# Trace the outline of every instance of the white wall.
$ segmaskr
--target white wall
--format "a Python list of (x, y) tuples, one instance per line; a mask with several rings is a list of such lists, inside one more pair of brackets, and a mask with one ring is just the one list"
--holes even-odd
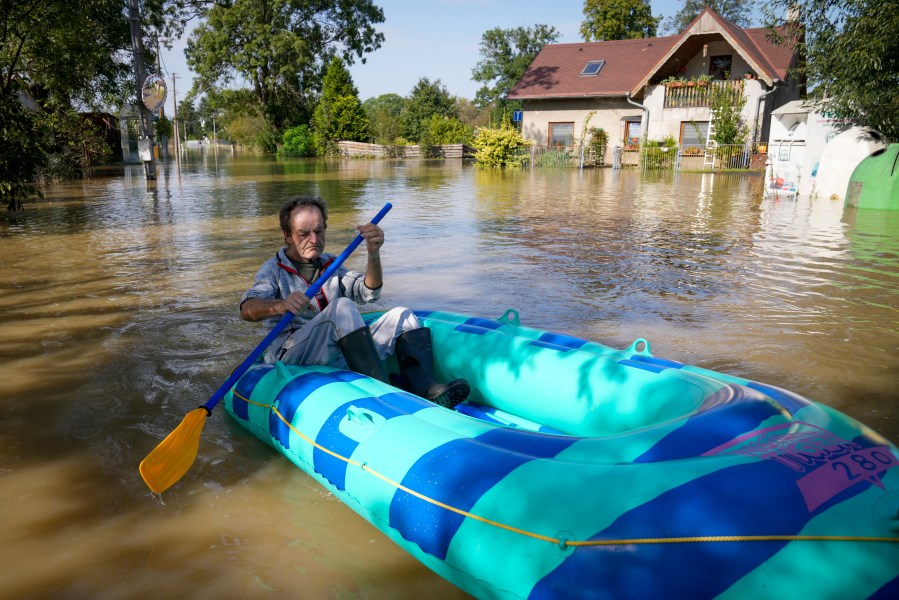
[(608, 148), (623, 144), (624, 122), (628, 117), (639, 119), (643, 113), (641, 109), (628, 103), (624, 98), (584, 98), (564, 100), (537, 100), (525, 101), (522, 126), (522, 132), (524, 137), (535, 141), (538, 148), (548, 145), (549, 123), (558, 122), (574, 122), (574, 136), (577, 140), (583, 136), (585, 120), (590, 117), (588, 128), (601, 127), (609, 134)]

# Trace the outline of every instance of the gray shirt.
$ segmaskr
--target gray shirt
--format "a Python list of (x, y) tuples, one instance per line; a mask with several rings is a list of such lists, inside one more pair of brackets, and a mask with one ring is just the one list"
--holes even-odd
[[(288, 335), (316, 316), (329, 302), (339, 297), (347, 297), (360, 304), (372, 303), (380, 298), (380, 288), (372, 290), (364, 284), (365, 273), (351, 271), (342, 266), (323, 285), (320, 293), (312, 299), (303, 312), (296, 315), (290, 326), (273, 342), (272, 347), (280, 347)], [(295, 269), (290, 259), (285, 255), (286, 246), (279, 250), (275, 256), (264, 263), (256, 273), (254, 285), (243, 294), (240, 304), (251, 298), (272, 299), (281, 300), (296, 291), (306, 292), (310, 285)], [(281, 320), (282, 316), (273, 316), (264, 320), (265, 325), (272, 328)], [(335, 255), (323, 253), (321, 257), (325, 269), (335, 259)]]

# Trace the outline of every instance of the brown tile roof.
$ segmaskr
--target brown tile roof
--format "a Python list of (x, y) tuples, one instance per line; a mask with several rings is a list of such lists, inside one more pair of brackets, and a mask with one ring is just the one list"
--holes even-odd
[[(775, 46), (767, 39), (769, 31), (766, 27), (743, 29), (706, 8), (697, 17), (681, 34), (674, 36), (601, 42), (545, 45), (522, 78), (507, 95), (509, 99), (564, 98), (638, 95), (651, 78), (663, 70), (671, 70), (670, 59), (676, 55), (695, 52), (693, 46), (700, 47), (710, 36), (726, 38), (768, 84), (774, 79), (785, 79), (795, 53), (793, 47)], [(580, 76), (587, 61), (606, 60), (605, 64), (597, 76)]]
[[(680, 36), (669, 36), (655, 38), (545, 45), (522, 78), (509, 93), (509, 99), (525, 99), (547, 97), (622, 96), (627, 94), (644, 76), (657, 61), (668, 52)], [(589, 61), (606, 60), (604, 66), (597, 76), (580, 76), (581, 72)]]

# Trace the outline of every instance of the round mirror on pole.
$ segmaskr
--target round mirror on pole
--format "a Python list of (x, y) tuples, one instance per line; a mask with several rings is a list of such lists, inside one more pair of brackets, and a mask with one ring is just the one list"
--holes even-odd
[(142, 87), (142, 99), (145, 106), (151, 111), (157, 111), (164, 104), (167, 93), (167, 87), (164, 79), (157, 75), (149, 75), (146, 79)]

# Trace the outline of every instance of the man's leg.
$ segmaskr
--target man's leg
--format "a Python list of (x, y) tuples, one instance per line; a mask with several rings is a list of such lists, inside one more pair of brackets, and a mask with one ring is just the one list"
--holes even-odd
[(338, 343), (339, 339), (365, 326), (365, 324), (354, 303), (349, 298), (338, 298), (327, 306), (325, 310), (292, 334), (282, 346), (278, 360), (289, 364), (328, 365), (347, 369), (348, 364)]

